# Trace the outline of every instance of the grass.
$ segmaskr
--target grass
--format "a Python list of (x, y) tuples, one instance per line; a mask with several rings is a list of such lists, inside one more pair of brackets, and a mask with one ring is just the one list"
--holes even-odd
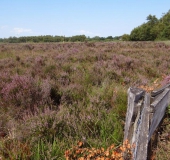
[(161, 43), (162, 42), (166, 44), (166, 45), (170, 45), (170, 41), (169, 40), (165, 41), (157, 41)]
[(65, 149), (65, 146), (63, 149), (62, 146), (63, 144), (62, 143), (58, 143), (58, 141), (59, 140), (55, 139), (51, 142), (47, 142), (42, 140), (38, 141), (39, 142), (35, 145), (33, 149), (33, 153), (31, 157), (33, 159), (40, 160), (44, 159), (55, 160), (59, 160), (57, 159), (61, 160), (64, 159), (63, 151), (64, 153)]
[[(154, 80), (158, 79), (161, 81), (162, 77), (170, 73), (169, 57), (170, 46), (160, 42), (97, 42), (95, 43), (52, 43), (8, 44), (0, 44), (0, 114), (0, 135), (6, 135), (5, 137), (1, 136), (0, 143), (0, 154), (5, 159), (15, 159), (25, 155), (25, 157), (19, 159), (64, 159), (64, 151), (76, 145), (78, 141), (85, 141), (88, 147), (105, 148), (113, 144), (120, 145), (123, 139), (123, 130), (125, 118), (127, 102), (127, 90), (131, 85), (136, 87), (141, 85), (152, 84)], [(9, 142), (16, 145), (16, 149), (12, 149), (11, 145), (5, 145)], [(27, 145), (28, 151), (24, 150)], [(10, 155), (16, 155), (11, 158)]]

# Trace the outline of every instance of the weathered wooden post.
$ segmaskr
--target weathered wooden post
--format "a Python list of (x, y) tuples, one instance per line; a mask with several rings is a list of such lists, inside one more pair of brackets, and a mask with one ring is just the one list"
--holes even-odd
[(155, 99), (151, 105), (153, 112), (153, 117), (152, 117), (150, 129), (149, 134), (149, 140), (161, 121), (165, 113), (167, 107), (170, 103), (170, 90), (169, 88), (165, 88), (163, 92)]
[(138, 88), (129, 88), (128, 91), (128, 105), (127, 109), (125, 126), (124, 131), (124, 141), (128, 140), (131, 146), (133, 146), (131, 150), (132, 152), (133, 160), (146, 160), (148, 155), (148, 144), (151, 138), (151, 137), (163, 118), (167, 107), (170, 103), (170, 84), (167, 85), (159, 89), (152, 92), (151, 95), (143, 90)]
[(147, 158), (148, 142), (149, 125), (150, 106), (150, 94), (146, 93), (144, 98), (144, 102), (143, 107), (141, 111), (140, 117), (138, 121), (138, 127), (136, 131), (137, 136), (135, 150), (134, 155), (134, 159), (137, 160), (146, 160)]
[(141, 101), (139, 100), (142, 100), (142, 98), (145, 92), (144, 90), (136, 88), (129, 88), (128, 91), (128, 104), (126, 116), (126, 120), (124, 130), (124, 141), (128, 139), (128, 140), (132, 139), (133, 134), (132, 130), (134, 129), (132, 129), (134, 126), (135, 120), (137, 116), (140, 104), (141, 103), (137, 103)]

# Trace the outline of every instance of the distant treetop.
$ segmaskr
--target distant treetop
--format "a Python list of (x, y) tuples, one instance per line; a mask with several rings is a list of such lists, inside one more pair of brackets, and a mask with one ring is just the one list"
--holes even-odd
[(146, 41), (163, 40), (170, 40), (170, 9), (167, 13), (163, 14), (163, 16), (159, 19), (154, 15), (148, 15), (146, 19), (147, 21), (147, 22), (135, 28), (131, 31), (129, 39), (132, 41)]

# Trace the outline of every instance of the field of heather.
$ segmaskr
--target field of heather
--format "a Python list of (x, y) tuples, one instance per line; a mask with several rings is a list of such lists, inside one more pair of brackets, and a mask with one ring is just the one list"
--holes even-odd
[[(162, 42), (97, 42), (94, 43), (87, 42), (83, 43), (48, 43), (0, 44), (0, 158), (5, 159), (65, 159), (64, 152), (70, 148), (76, 145), (78, 141), (83, 143), (85, 147), (94, 148), (107, 148), (113, 144), (118, 146), (122, 143), (123, 135), (123, 129), (125, 120), (127, 103), (127, 89), (131, 86), (137, 87), (142, 86), (152, 86), (155, 81), (160, 84), (160, 86), (170, 82), (170, 45)], [(162, 135), (169, 133), (170, 109), (166, 116), (166, 125), (163, 127), (158, 144), (154, 157), (157, 159), (167, 159), (170, 154), (170, 144), (169, 139), (165, 141), (161, 139)]]

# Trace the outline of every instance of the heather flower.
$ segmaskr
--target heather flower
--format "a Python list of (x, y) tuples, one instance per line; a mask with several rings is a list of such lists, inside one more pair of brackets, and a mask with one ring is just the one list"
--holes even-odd
[(19, 107), (20, 106), (25, 108), (26, 109), (32, 108), (35, 105), (41, 105), (45, 104), (48, 100), (50, 95), (50, 86), (47, 80), (44, 81), (40, 84), (37, 83), (37, 80), (32, 78), (32, 77), (24, 75), (23, 76), (17, 75), (15, 75), (11, 77), (11, 81), (10, 82), (6, 82), (2, 88), (1, 93), (2, 97), (2, 101), (5, 106), (10, 106), (10, 105)]
[(169, 75), (165, 77), (161, 83), (162, 87), (163, 86), (167, 84), (170, 83), (170, 75)]

